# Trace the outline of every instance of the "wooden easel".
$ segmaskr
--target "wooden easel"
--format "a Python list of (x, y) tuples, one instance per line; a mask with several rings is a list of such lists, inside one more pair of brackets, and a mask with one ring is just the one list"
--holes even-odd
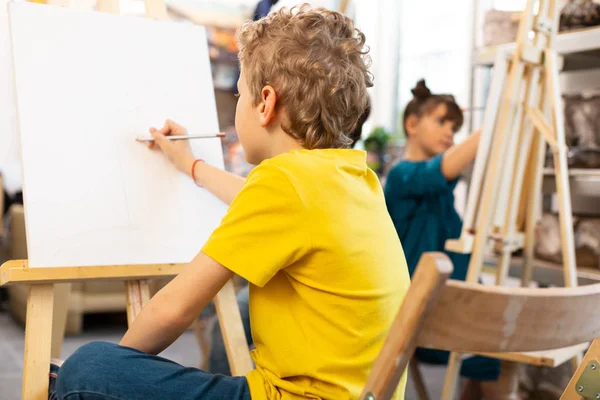
[(340, 13), (345, 14), (348, 8), (349, 4), (349, 0), (341, 0), (340, 3), (339, 7), (339, 11)]
[[(514, 52), (510, 53), (503, 47), (499, 47), (494, 67), (494, 76), (488, 99), (481, 138), (471, 184), (461, 238), (446, 242), (446, 249), (459, 253), (472, 253), (467, 278), (467, 282), (478, 282), (486, 253), (492, 245), (498, 256), (495, 284), (502, 285), (507, 277), (512, 253), (520, 249), (524, 250), (523, 286), (529, 286), (534, 255), (534, 236), (536, 224), (540, 217), (543, 167), (547, 143), (552, 149), (555, 167), (563, 257), (565, 286), (577, 286), (572, 215), (567, 165), (567, 155), (558, 75), (560, 61), (554, 47), (558, 26), (559, 5), (556, 0), (528, 0), (525, 12), (522, 14)], [(451, 353), (442, 399), (453, 399), (462, 357), (460, 353)], [(533, 362), (528, 356), (516, 354), (495, 355), (501, 359)], [(567, 359), (573, 357), (576, 365), (581, 355), (581, 345), (569, 350)]]
[[(31, 268), (26, 260), (11, 260), (0, 266), (0, 285), (17, 284), (29, 284), (30, 288), (28, 299), (25, 332), (22, 396), (24, 400), (46, 400), (48, 393), (48, 376), (52, 345), (60, 347), (64, 326), (62, 315), (55, 321), (53, 317), (56, 285), (73, 282), (92, 280), (121, 280), (126, 282), (127, 311), (128, 323), (132, 323), (150, 297), (148, 280), (176, 276), (184, 265), (179, 264), (95, 266), (77, 267)], [(233, 285), (230, 280), (215, 297), (215, 303), (231, 369), (233, 375), (245, 375), (253, 368), (248, 349)], [(164, 0), (145, 0), (146, 17), (158, 19), (168, 19)], [(119, 0), (98, 0), (98, 10), (104, 12), (119, 13)], [(53, 338), (53, 331), (61, 336)], [(60, 5), (69, 5), (67, 0)]]

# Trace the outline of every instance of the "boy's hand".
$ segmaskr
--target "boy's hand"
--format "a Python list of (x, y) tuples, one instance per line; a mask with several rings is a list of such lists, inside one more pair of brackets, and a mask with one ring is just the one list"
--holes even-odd
[(167, 120), (162, 128), (158, 130), (154, 128), (150, 128), (150, 133), (155, 141), (148, 144), (148, 148), (159, 148), (176, 167), (179, 170), (189, 175), (191, 174), (191, 168), (195, 160), (190, 147), (188, 140), (180, 140), (172, 141), (165, 138), (168, 136), (187, 135), (187, 131), (184, 127), (170, 120)]

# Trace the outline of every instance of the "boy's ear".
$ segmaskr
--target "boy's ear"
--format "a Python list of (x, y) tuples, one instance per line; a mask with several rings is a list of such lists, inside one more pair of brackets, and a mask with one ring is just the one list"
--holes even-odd
[(418, 124), (419, 120), (419, 118), (415, 115), (410, 115), (406, 120), (405, 126), (406, 130), (406, 135), (408, 136), (413, 134)]
[(263, 87), (261, 91), (261, 100), (259, 104), (259, 119), (261, 127), (266, 127), (276, 116), (277, 95), (274, 88), (268, 84), (267, 86)]

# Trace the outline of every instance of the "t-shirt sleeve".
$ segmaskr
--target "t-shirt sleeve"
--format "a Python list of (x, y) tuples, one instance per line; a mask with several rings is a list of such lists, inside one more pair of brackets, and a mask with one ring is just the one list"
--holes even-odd
[(263, 286), (279, 271), (293, 264), (307, 254), (311, 247), (308, 215), (299, 195), (288, 177), (278, 167), (261, 165), (255, 168), (247, 178), (245, 185), (230, 206), (220, 225), (213, 233), (202, 249), (204, 253), (235, 273), (257, 286)]
[(387, 179), (385, 191), (387, 199), (410, 197), (417, 197), (455, 190), (454, 189), (458, 180), (447, 181), (441, 170), (441, 165), (443, 153), (431, 159), (421, 162), (402, 162), (391, 170)]

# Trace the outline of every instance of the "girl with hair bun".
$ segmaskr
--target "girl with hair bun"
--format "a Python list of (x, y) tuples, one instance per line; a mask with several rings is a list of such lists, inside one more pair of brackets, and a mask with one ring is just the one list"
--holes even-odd
[[(465, 281), (470, 255), (453, 253), (445, 250), (445, 241), (460, 237), (462, 222), (455, 208), (453, 191), (460, 175), (475, 158), (480, 136), (480, 132), (474, 132), (462, 143), (454, 145), (453, 136), (461, 127), (464, 120), (462, 111), (452, 95), (433, 94), (426, 85), (424, 80), (420, 80), (412, 91), (414, 97), (406, 106), (403, 117), (403, 124), (407, 140), (404, 158), (392, 168), (387, 179), (385, 190), (386, 203), (404, 250), (410, 274), (412, 275), (422, 254), (426, 252), (445, 252), (453, 262), (454, 270), (451, 279)], [(503, 365), (501, 375), (500, 362), (495, 359), (476, 356), (463, 360), (461, 375), (468, 379), (460, 400), (478, 400), (483, 397), (487, 400), (504, 399), (517, 399), (518, 379), (514, 365)], [(427, 363), (444, 364), (448, 362), (449, 352), (418, 348), (416, 352), (417, 359)]]

